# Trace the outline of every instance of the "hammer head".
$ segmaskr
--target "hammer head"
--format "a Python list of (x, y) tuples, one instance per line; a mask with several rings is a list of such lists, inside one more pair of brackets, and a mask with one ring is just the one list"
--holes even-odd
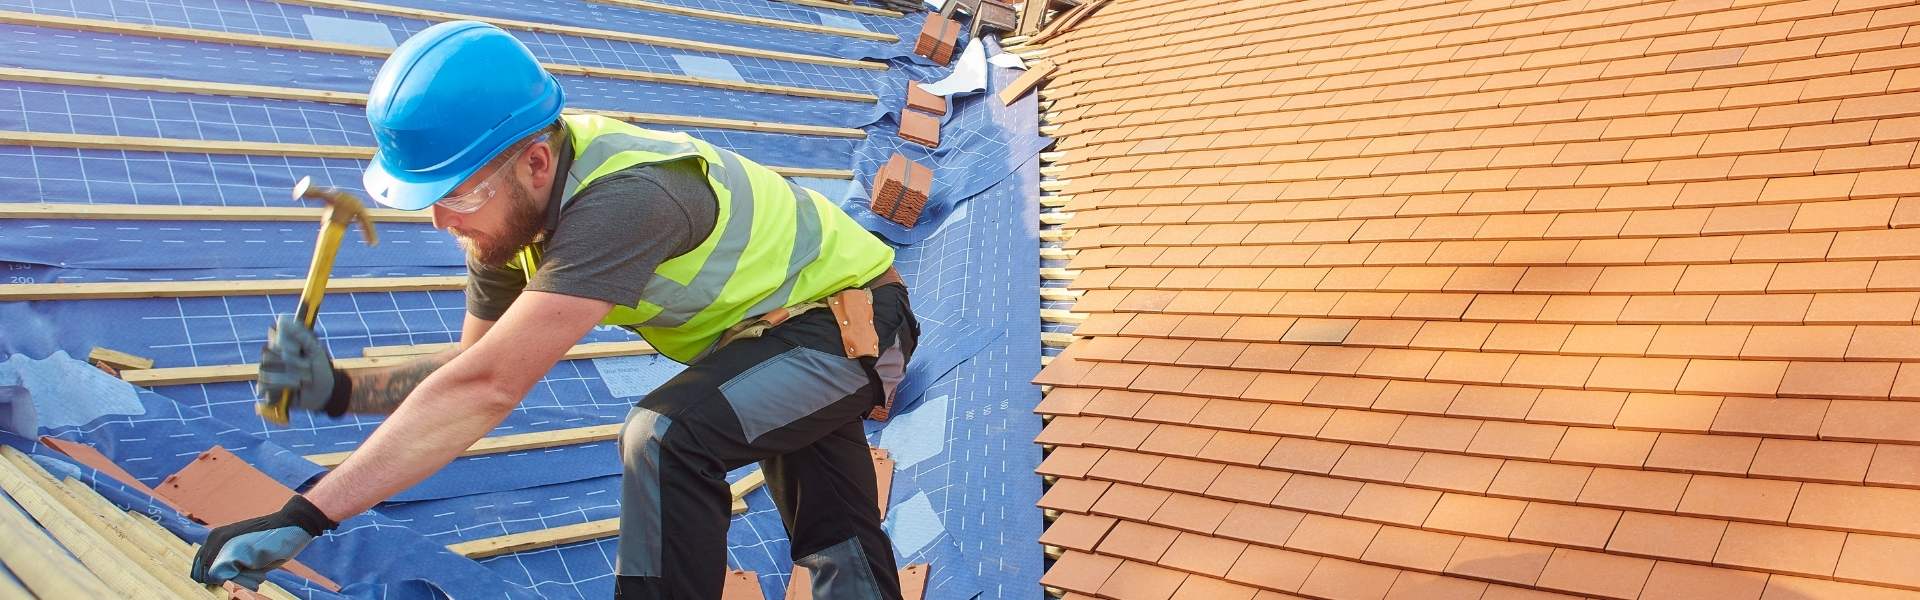
[(364, 204), (350, 192), (338, 188), (313, 185), (310, 177), (302, 177), (293, 188), (293, 197), (297, 200), (308, 200), (325, 202), (327, 206), (323, 212), (322, 221), (328, 224), (337, 224), (343, 227), (354, 220), (359, 220), (368, 245), (377, 245), (377, 235), (374, 229), (370, 213)]

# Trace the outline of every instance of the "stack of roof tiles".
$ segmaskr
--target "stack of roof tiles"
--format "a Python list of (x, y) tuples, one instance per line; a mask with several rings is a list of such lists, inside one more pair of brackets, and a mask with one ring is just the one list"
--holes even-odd
[(952, 19), (943, 16), (935, 12), (928, 12), (926, 16), (922, 28), (916, 37), (914, 53), (925, 57), (942, 66), (948, 65), (951, 61), (956, 48), (960, 25)]
[(870, 209), (876, 214), (909, 229), (916, 224), (927, 203), (933, 172), (928, 168), (896, 152), (875, 174)]
[(1041, 503), (1058, 514), (1041, 541), (1064, 551), (1042, 581), (1072, 598), (1144, 599), (1357, 598), (1920, 599), (1920, 278), (1920, 6), (1891, 0), (1243, 0), (1116, 3), (1046, 45), (1059, 69), (1046, 90), (1066, 182), (1081, 337), (1044, 370), (1044, 474), (1057, 477)]

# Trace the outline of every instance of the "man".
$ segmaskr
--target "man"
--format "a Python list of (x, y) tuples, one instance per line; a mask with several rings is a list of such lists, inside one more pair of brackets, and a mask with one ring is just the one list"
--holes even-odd
[(862, 418), (883, 407), (918, 333), (888, 247), (831, 203), (756, 164), (682, 134), (654, 132), (602, 117), (561, 115), (563, 92), (525, 47), (498, 28), (475, 22), (449, 22), (426, 29), (397, 48), (374, 80), (367, 110), (379, 148), (363, 179), (372, 197), (389, 207), (432, 210), (434, 225), (458, 236), (469, 255), (468, 307), (458, 348), (390, 368), (343, 373), (331, 367), (324, 345), (295, 320), (281, 320), (263, 352), (259, 390), (268, 399), (292, 390), (297, 407), (336, 416), (349, 412), (392, 414), (349, 459), (275, 514), (215, 529), (197, 555), (191, 575), (205, 583), (234, 580), (253, 585), (323, 532), (428, 477), (498, 425), (556, 362), (596, 324), (627, 325), (688, 369), (639, 401), (627, 417), (620, 439), (623, 466), (616, 598), (719, 598), (724, 574), (730, 499), (725, 473), (758, 460), (790, 535), (795, 563), (811, 568), (817, 598), (898, 598), (893, 551), (881, 527)]

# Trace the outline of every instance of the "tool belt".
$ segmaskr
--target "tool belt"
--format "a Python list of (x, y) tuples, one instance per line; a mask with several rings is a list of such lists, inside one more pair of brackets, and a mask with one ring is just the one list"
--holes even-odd
[(840, 332), (843, 354), (848, 358), (859, 361), (868, 374), (881, 388), (881, 398), (869, 413), (868, 418), (885, 421), (889, 415), (895, 390), (904, 373), (904, 368), (914, 349), (918, 338), (917, 324), (905, 306), (902, 325), (897, 329), (895, 342), (883, 351), (874, 321), (872, 290), (889, 285), (899, 285), (904, 289), (904, 283), (897, 271), (890, 267), (885, 272), (863, 285), (842, 290), (823, 299), (774, 310), (760, 316), (737, 324), (723, 332), (716, 345), (715, 350), (735, 341), (757, 337), (788, 320), (811, 311), (823, 308), (831, 310)]

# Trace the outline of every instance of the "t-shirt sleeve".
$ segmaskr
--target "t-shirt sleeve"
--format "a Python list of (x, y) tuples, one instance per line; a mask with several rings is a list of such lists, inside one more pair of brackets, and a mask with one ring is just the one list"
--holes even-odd
[(526, 284), (525, 276), (519, 270), (501, 266), (479, 264), (469, 255), (466, 261), (468, 272), (466, 287), (466, 297), (467, 311), (477, 318), (489, 321), (498, 321)]
[[(617, 306), (633, 306), (660, 263), (692, 249), (712, 230), (717, 201), (695, 161), (637, 167), (605, 176), (580, 191), (567, 205), (542, 253), (541, 264), (527, 289), (607, 301)], [(704, 229), (699, 221), (705, 216)]]

